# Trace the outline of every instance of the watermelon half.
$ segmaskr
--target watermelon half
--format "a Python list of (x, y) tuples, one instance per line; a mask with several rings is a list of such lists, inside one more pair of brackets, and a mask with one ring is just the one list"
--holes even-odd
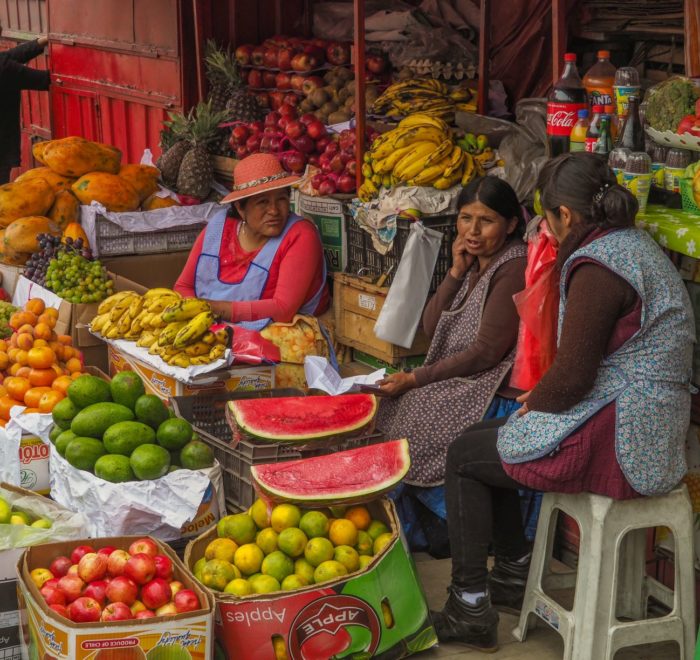
[(264, 441), (281, 442), (301, 442), (341, 436), (355, 433), (363, 429), (373, 421), (377, 408), (377, 401), (373, 394), (349, 394), (345, 395), (248, 399), (228, 402), (229, 422), (245, 434)]
[(316, 457), (278, 463), (252, 466), (251, 470), (253, 479), (259, 490), (273, 502), (286, 502), (308, 505), (317, 504), (323, 506), (372, 500), (395, 487), (407, 473), (410, 466), (409, 446), (407, 439), (400, 439)]

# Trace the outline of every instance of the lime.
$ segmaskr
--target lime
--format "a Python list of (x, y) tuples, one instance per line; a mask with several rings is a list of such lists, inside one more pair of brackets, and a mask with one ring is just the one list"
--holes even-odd
[(301, 517), (301, 513), (299, 508), (292, 504), (281, 504), (273, 508), (270, 519), (271, 525), (274, 530), (279, 533), (285, 529), (291, 527), (298, 527)]
[(295, 561), (295, 574), (310, 584), (314, 582), (314, 573), (315, 567), (308, 562), (305, 558), (300, 558)]
[(102, 442), (96, 439), (89, 437), (77, 437), (69, 441), (65, 449), (65, 458), (72, 466), (78, 469), (92, 472), (96, 462), (99, 457), (107, 453)]
[(312, 510), (305, 513), (302, 517), (299, 523), (299, 528), (306, 534), (308, 538), (321, 537), (328, 537), (329, 525), (328, 517), (319, 511)]
[(144, 394), (137, 399), (134, 406), (134, 410), (137, 420), (150, 426), (155, 430), (169, 417), (169, 412), (162, 400), (157, 395), (152, 395)]
[(94, 472), (97, 477), (113, 483), (119, 483), (131, 481), (135, 481), (136, 479), (134, 472), (131, 467), (129, 457), (118, 454), (107, 454), (96, 460), (94, 467)]
[(59, 436), (64, 430), (59, 425), (54, 424), (51, 429), (49, 436), (50, 441), (54, 444)]
[(389, 532), (387, 525), (380, 521), (376, 520), (372, 520), (367, 530), (368, 535), (369, 534), (373, 541), (382, 534)]
[(143, 382), (139, 376), (133, 371), (126, 370), (118, 373), (111, 379), (110, 386), (111, 395), (113, 401), (134, 410), (137, 399), (146, 393)]
[(170, 451), (176, 451), (181, 450), (192, 440), (192, 427), (190, 423), (183, 419), (179, 418), (172, 418), (164, 421), (158, 428), (156, 435), (157, 441), (161, 446)]
[(248, 580), (241, 578), (236, 578), (228, 583), (223, 592), (241, 597), (254, 593), (253, 589)]
[(270, 575), (263, 575), (251, 582), (251, 585), (255, 593), (260, 594), (272, 593), (281, 589), (279, 581)]
[(255, 541), (258, 546), (262, 549), (265, 555), (269, 555), (270, 554), (278, 549), (278, 534), (270, 527), (263, 529), (257, 534)]
[(285, 591), (291, 591), (296, 590), (308, 585), (309, 583), (306, 579), (297, 574), (291, 574), (284, 578), (284, 579), (281, 583), (281, 589)]
[(286, 577), (294, 572), (294, 564), (292, 560), (282, 552), (278, 550), (265, 557), (261, 565), (261, 570), (264, 575), (270, 575), (280, 582)]
[(130, 465), (138, 480), (148, 480), (157, 479), (167, 474), (170, 464), (170, 456), (168, 452), (160, 446), (152, 444), (144, 444), (135, 448), (130, 458)]
[(234, 565), (227, 561), (217, 559), (213, 559), (206, 562), (201, 571), (202, 583), (206, 586), (217, 591), (222, 591), (231, 580), (241, 577), (239, 573)]
[(250, 508), (250, 514), (259, 529), (264, 529), (270, 527), (270, 514), (266, 503), (262, 499), (257, 499)]
[(358, 534), (357, 542), (355, 548), (360, 555), (366, 555), (371, 556), (373, 553), (373, 541), (371, 537), (367, 532), (360, 530)]
[(184, 446), (180, 453), (180, 461), (182, 466), (187, 469), (194, 470), (198, 470), (212, 467), (214, 464), (214, 455), (212, 449), (202, 441), (191, 441)]
[(253, 519), (245, 512), (226, 516), (219, 521), (217, 525), (217, 533), (220, 538), (229, 538), (236, 542), (239, 546), (251, 543), (255, 540), (257, 529)]
[(304, 551), (304, 557), (312, 566), (316, 567), (325, 561), (332, 560), (334, 556), (334, 547), (330, 540), (322, 537), (318, 537), (310, 540), (307, 544)]
[(240, 570), (242, 574), (250, 576), (260, 571), (264, 556), (262, 551), (255, 543), (248, 543), (239, 547), (235, 554), (234, 561), (236, 567)]
[(382, 551), (392, 540), (394, 535), (389, 532), (386, 532), (377, 537), (374, 542), (373, 549), (375, 555)]
[(340, 545), (335, 548), (334, 555), (334, 560), (344, 565), (348, 572), (351, 573), (357, 570), (360, 565), (358, 552), (352, 547), (345, 545)]
[(8, 524), (10, 520), (11, 512), (11, 505), (5, 499), (0, 497), (0, 524)]
[(192, 568), (193, 573), (201, 582), (201, 573), (203, 569), (207, 562), (207, 558), (203, 557), (196, 561)]
[(342, 563), (332, 560), (321, 562), (314, 572), (314, 579), (316, 583), (325, 582), (348, 574), (348, 570)]
[(374, 557), (367, 555), (361, 555), (359, 558), (359, 562), (360, 570), (364, 570), (372, 561)]
[(279, 535), (277, 543), (280, 550), (290, 557), (295, 558), (302, 556), (308, 541), (306, 534), (301, 529), (294, 527), (290, 527), (283, 530)]

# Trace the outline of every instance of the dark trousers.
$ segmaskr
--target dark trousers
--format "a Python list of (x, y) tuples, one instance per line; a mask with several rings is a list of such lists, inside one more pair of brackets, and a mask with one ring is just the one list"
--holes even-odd
[(7, 165), (0, 165), (0, 185), (3, 185), (9, 182), (10, 178), (10, 173), (14, 166)]
[(523, 487), (508, 476), (503, 469), (496, 447), (498, 428), (506, 423), (506, 417), (475, 424), (452, 443), (447, 453), (445, 486), (446, 490), (446, 504), (452, 561), (452, 581), (454, 585), (472, 592), (485, 591), (487, 582), (487, 561), (491, 544), (497, 558), (517, 560), (530, 551), (524, 534), (518, 489)]

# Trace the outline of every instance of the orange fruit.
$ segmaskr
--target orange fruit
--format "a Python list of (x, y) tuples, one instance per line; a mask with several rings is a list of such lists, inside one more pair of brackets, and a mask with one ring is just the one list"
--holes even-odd
[(22, 369), (22, 365), (18, 363), (13, 363), (9, 368), (7, 372), (11, 377), (17, 376), (20, 369)]
[(57, 322), (57, 318), (51, 315), (45, 313), (40, 315), (38, 319), (38, 323), (42, 323), (45, 324), (53, 330)]
[(4, 370), (7, 369), (10, 363), (9, 356), (4, 352), (0, 352), (0, 370)]
[(45, 393), (41, 398), (38, 406), (40, 411), (44, 413), (48, 413), (52, 411), (55, 405), (64, 398), (64, 395), (59, 392), (51, 390), (51, 391)]
[(39, 413), (41, 412), (39, 408), (33, 407), (26, 407), (22, 413), (22, 414)]
[(82, 372), (78, 371), (70, 374), (70, 376), (72, 380), (76, 380), (78, 378), (82, 375), (83, 375)]
[(34, 336), (37, 338), (47, 340), (51, 340), (53, 332), (51, 328), (45, 323), (37, 323), (34, 329)]
[(358, 530), (366, 530), (369, 526), (371, 522), (371, 517), (366, 507), (362, 506), (354, 506), (347, 510), (344, 517), (352, 522)]
[(8, 343), (9, 344), (8, 351), (9, 349), (10, 348), (16, 348), (17, 346), (17, 339), (18, 335), (15, 331), (11, 337)]
[(7, 421), (4, 419), (0, 419), (0, 428), (5, 428)]
[(4, 385), (0, 385), (0, 397), (7, 396), (8, 396), (8, 394), (6, 388), (5, 389)]
[(10, 411), (13, 406), (22, 405), (21, 403), (14, 399), (8, 396), (0, 397), (0, 419), (7, 421), (10, 419)]
[(66, 346), (71, 346), (72, 344), (72, 339), (70, 335), (57, 335), (57, 341), (62, 344)]
[(30, 324), (24, 324), (17, 330), (18, 334), (25, 333), (30, 334), (28, 335), (34, 336), (34, 326)]
[(15, 362), (23, 366), (28, 364), (28, 351), (20, 349), (17, 353), (15, 357)]
[(19, 368), (14, 375), (20, 377), (24, 378), (28, 378), (31, 368), (27, 366), (24, 366), (19, 364), (17, 365)]
[(34, 369), (49, 369), (56, 361), (56, 356), (52, 349), (47, 346), (43, 347), (35, 347), (29, 350), (27, 354), (27, 364)]
[(23, 401), (27, 391), (32, 387), (27, 378), (13, 377), (6, 378), (3, 384), (9, 396), (19, 401)]
[(82, 368), (82, 362), (77, 358), (71, 358), (66, 361), (66, 369), (72, 373), (81, 372)]
[(25, 332), (17, 334), (17, 345), (19, 349), (26, 351), (32, 348), (34, 344), (34, 339), (33, 335)]
[(49, 344), (46, 340), (40, 339), (35, 339), (34, 342), (33, 347), (36, 348), (45, 347), (49, 346)]
[(7, 352), (8, 348), (9, 348), (8, 343), (8, 342), (4, 340), (0, 340), (0, 351), (5, 352)]
[(31, 387), (26, 393), (24, 397), (24, 402), (26, 406), (35, 408), (39, 407), (40, 402), (44, 394), (52, 391), (50, 387)]
[(45, 309), (45, 305), (44, 301), (38, 298), (34, 298), (27, 301), (25, 305), (25, 311), (31, 312), (38, 316), (42, 314)]
[(52, 384), (52, 389), (59, 392), (65, 396), (67, 396), (67, 391), (68, 387), (72, 382), (72, 378), (67, 375), (60, 375)]
[(10, 317), (8, 324), (13, 330), (17, 330), (23, 323), (23, 317), (21, 316), (22, 312), (14, 312)]
[(42, 369), (38, 369), (32, 368), (29, 375), (28, 380), (33, 387), (45, 386), (49, 387), (58, 376), (55, 370), (50, 368)]

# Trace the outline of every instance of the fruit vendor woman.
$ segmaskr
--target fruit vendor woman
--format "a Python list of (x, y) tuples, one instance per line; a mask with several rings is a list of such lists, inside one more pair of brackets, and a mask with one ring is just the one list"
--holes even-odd
[(424, 489), (443, 485), (445, 477), (445, 457), (450, 443), (469, 426), (487, 417), (500, 416), (517, 407), (515, 399), (519, 392), (509, 389), (504, 381), (512, 367), (519, 326), (513, 295), (525, 288), (526, 247), (521, 239), (522, 210), (514, 191), (507, 183), (495, 177), (484, 177), (472, 181), (458, 197), (457, 234), (452, 247), (453, 265), (424, 310), (423, 328), (432, 339), (424, 367), (388, 376), (380, 383), (383, 393), (392, 398), (382, 399), (377, 422), (378, 427), (390, 437), (406, 437), (410, 443), (412, 466), (404, 482), (411, 486), (407, 490), (441, 518), (445, 518), (443, 489)]
[(184, 269), (175, 285), (175, 289), (185, 296), (193, 296), (210, 301), (214, 311), (226, 320), (255, 329), (261, 329), (271, 322), (290, 322), (296, 314), (319, 315), (329, 307), (329, 294), (326, 283), (325, 259), (318, 230), (312, 222), (290, 212), (290, 186), (300, 179), (286, 172), (276, 157), (268, 154), (255, 154), (240, 161), (235, 169), (233, 191), (222, 202), (234, 202), (238, 217), (233, 219), (222, 212), (211, 219), (196, 241)]

